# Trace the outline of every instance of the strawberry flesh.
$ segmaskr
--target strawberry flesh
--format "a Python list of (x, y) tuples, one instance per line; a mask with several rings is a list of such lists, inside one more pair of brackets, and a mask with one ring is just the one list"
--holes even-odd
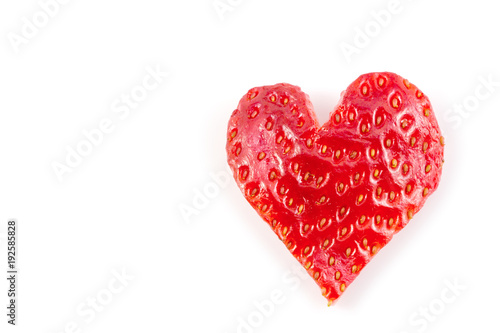
[(239, 187), (247, 200), (273, 230), (321, 288), (323, 294), (332, 305), (378, 251), (388, 243), (394, 234), (401, 230), (422, 207), (428, 196), (436, 190), (441, 176), (444, 140), (428, 98), (415, 86), (396, 74), (385, 72), (361, 75), (342, 94), (341, 99), (323, 127), (319, 125), (308, 96), (295, 86), (286, 83), (253, 88), (241, 99), (228, 124), (226, 149), (230, 168)]

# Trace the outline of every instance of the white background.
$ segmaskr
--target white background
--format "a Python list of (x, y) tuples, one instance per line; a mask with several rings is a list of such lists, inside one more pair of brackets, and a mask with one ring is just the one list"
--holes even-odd
[[(52, 1), (19, 0), (0, 3), (0, 239), (2, 272), (6, 264), (5, 230), (8, 219), (17, 218), (19, 225), (18, 327), (6, 325), (7, 281), (0, 272), (0, 332), (263, 332), (499, 332), (498, 246), (500, 226), (499, 210), (498, 139), (500, 122), (499, 14), (493, 0), (462, 1), (402, 0), (393, 8), (390, 0), (360, 1), (221, 0), (227, 10), (217, 12), (213, 0), (169, 1)], [(367, 267), (333, 307), (328, 307), (313, 279), (307, 277), (275, 235), (245, 201), (233, 181), (225, 182), (226, 166), (225, 146), (226, 124), (239, 99), (250, 87), (286, 82), (298, 85), (310, 95), (321, 123), (327, 119), (342, 90), (362, 73), (388, 70), (406, 77), (429, 96), (446, 139), (445, 163), (440, 187), (414, 219)], [(113, 129), (89, 148), (93, 150), (59, 179), (53, 167), (55, 163), (65, 164), (69, 149), (75, 149), (86, 140), (83, 131), (94, 131), (105, 118), (112, 122)], [(149, 69), (168, 73), (126, 117), (121, 97), (134, 91), (138, 93)], [(348, 43), (358, 50), (347, 58), (340, 48)], [(183, 217), (179, 209), (189, 207), (198, 214)], [(50, 7), (52, 17), (42, 13), (44, 3), (60, 4)], [(376, 18), (390, 9), (394, 12), (378, 24)], [(209, 200), (199, 199), (204, 190), (210, 192)], [(369, 37), (364, 39), (359, 31), (368, 29)], [(449, 290), (449, 284), (458, 284), (461, 289)], [(29, 21), (40, 27), (29, 30)], [(211, 176), (219, 175), (219, 186)], [(126, 281), (115, 279), (124, 273)]]

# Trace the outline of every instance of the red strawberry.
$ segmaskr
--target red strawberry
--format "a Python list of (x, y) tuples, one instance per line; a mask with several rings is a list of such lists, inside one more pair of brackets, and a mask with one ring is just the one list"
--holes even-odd
[(401, 230), (422, 207), (428, 196), (436, 190), (441, 174), (444, 141), (428, 98), (416, 87), (396, 74), (386, 72), (362, 75), (349, 86), (327, 122), (320, 128), (308, 96), (295, 86), (283, 84), (253, 88), (241, 100), (229, 121), (227, 147), (228, 161), (237, 183), (247, 200), (268, 224), (319, 285), (330, 304), (338, 298), (378, 251), (388, 243), (394, 234)]

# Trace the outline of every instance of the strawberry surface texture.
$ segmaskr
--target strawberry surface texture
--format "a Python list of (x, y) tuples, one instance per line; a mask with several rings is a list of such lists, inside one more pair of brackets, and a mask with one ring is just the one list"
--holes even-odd
[(319, 124), (308, 96), (299, 87), (284, 83), (250, 89), (243, 97), (228, 122), (226, 150), (229, 164), (236, 182), (246, 199), (316, 282), (330, 305), (335, 302), (369, 262), (415, 215), (438, 186), (443, 164), (444, 141), (429, 99), (413, 84), (398, 75), (388, 72), (362, 74), (341, 95), (341, 99), (324, 125)]

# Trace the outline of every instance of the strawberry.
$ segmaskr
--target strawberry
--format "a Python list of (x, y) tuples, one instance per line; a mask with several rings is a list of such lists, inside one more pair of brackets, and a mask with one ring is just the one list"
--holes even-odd
[(257, 212), (269, 225), (321, 288), (330, 305), (339, 297), (379, 250), (383, 248), (397, 232), (404, 228), (438, 186), (442, 170), (444, 141), (429, 99), (415, 86), (393, 72), (361, 74), (342, 94), (340, 100), (324, 126), (319, 125), (308, 97), (299, 87), (284, 83), (250, 89), (240, 101), (238, 107), (231, 115), (228, 126), (226, 147), (229, 164), (237, 184), (247, 200)]

